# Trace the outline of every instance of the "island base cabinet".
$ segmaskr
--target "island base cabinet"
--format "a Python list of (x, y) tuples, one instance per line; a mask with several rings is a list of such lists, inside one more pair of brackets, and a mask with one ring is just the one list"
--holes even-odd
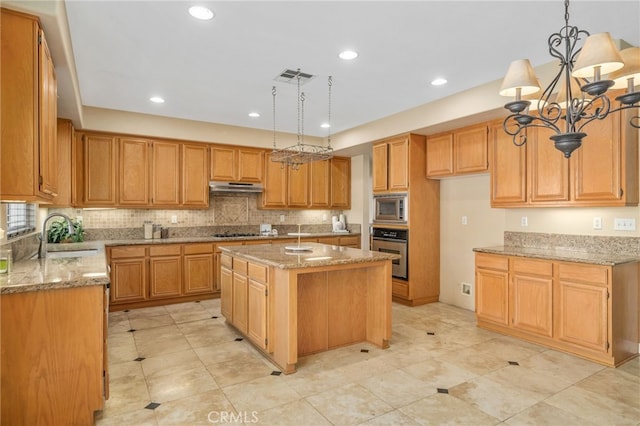
[(102, 409), (107, 388), (103, 382), (106, 378), (104, 352), (104, 312), (105, 290), (103, 286), (88, 286), (72, 288), (37, 291), (3, 295), (1, 315), (1, 419), (3, 425), (34, 425), (38, 424), (61, 425), (92, 425), (94, 421), (94, 411)]

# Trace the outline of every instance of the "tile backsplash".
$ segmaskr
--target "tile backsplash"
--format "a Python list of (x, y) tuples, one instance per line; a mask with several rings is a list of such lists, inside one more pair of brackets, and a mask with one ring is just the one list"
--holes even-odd
[[(196, 210), (118, 209), (99, 209), (53, 208), (49, 211), (61, 212), (73, 217), (81, 216), (85, 229), (114, 228), (131, 228), (142, 227), (144, 221), (148, 220), (166, 227), (230, 226), (247, 225), (255, 225), (266, 223), (276, 226), (281, 225), (309, 224), (314, 225), (326, 224), (331, 225), (331, 216), (341, 214), (342, 210), (262, 210), (257, 208), (258, 202), (258, 194), (230, 194), (212, 196), (209, 209)], [(176, 223), (171, 222), (175, 216)]]

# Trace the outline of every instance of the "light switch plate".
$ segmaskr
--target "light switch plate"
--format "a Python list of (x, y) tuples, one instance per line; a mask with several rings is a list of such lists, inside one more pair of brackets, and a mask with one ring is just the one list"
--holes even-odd
[(636, 223), (635, 218), (615, 218), (614, 221), (614, 230), (631, 231), (635, 231), (636, 229)]
[(594, 217), (593, 220), (593, 229), (597, 230), (601, 230), (602, 228), (602, 218), (600, 217)]

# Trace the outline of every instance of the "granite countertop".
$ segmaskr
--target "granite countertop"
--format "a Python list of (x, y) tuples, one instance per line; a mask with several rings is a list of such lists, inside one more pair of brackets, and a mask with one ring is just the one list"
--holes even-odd
[(298, 247), (297, 243), (284, 243), (220, 247), (222, 251), (246, 259), (282, 269), (292, 269), (362, 263), (399, 259), (400, 255), (351, 248), (314, 243), (303, 243), (299, 246), (310, 248), (304, 251), (287, 249), (287, 247)]
[(639, 261), (639, 257), (632, 254), (606, 253), (601, 253), (573, 250), (569, 250), (561, 248), (540, 248), (528, 247), (506, 246), (495, 246), (495, 247), (473, 248), (475, 252), (489, 253), (494, 254), (534, 258), (551, 260), (594, 264), (608, 266), (614, 266), (620, 264)]
[[(206, 242), (221, 243), (233, 241), (275, 240), (286, 239), (294, 239), (298, 237), (286, 234), (278, 234), (280, 235), (254, 236), (230, 236), (226, 237), (204, 236), (175, 237), (163, 239), (133, 239), (107, 240), (103, 241), (106, 246), (123, 245), (161, 244), (195, 243), (202, 242)], [(360, 236), (360, 233), (339, 233), (330, 232), (326, 233), (311, 233), (300, 238), (315, 238), (328, 237), (351, 236)]]
[(66, 253), (61, 257), (55, 257), (60, 255), (51, 254), (43, 259), (30, 259), (13, 262), (8, 275), (0, 275), (0, 295), (24, 292), (68, 288), (92, 285), (108, 285), (110, 281), (108, 274), (104, 246), (102, 242), (92, 241), (83, 243), (59, 244), (49, 244), (46, 249), (50, 252), (66, 252), (80, 250), (92, 250), (84, 255), (75, 255), (71, 253)]

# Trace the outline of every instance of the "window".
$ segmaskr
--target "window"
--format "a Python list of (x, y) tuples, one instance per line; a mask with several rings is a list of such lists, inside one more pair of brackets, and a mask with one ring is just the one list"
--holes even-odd
[(16, 203), (7, 203), (7, 238), (9, 239), (19, 235), (34, 231), (36, 228), (36, 204)]

